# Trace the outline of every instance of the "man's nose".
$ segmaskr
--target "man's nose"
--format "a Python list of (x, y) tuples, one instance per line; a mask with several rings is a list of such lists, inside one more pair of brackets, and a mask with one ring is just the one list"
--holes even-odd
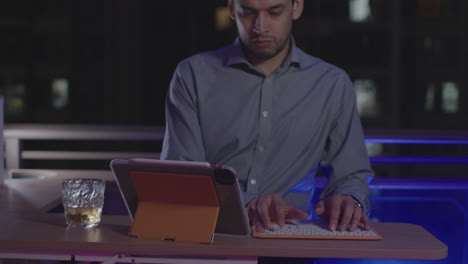
[(265, 16), (263, 14), (259, 14), (256, 19), (255, 22), (253, 32), (259, 35), (260, 35), (267, 32), (268, 31), (267, 24), (265, 20)]

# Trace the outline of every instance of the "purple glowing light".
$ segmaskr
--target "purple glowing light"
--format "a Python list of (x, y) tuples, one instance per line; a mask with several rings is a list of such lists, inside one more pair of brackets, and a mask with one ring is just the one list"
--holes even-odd
[(439, 145), (437, 144), (444, 145), (468, 145), (468, 139), (440, 139), (418, 138), (366, 138), (365, 141), (366, 143), (383, 144), (428, 144), (435, 145), (433, 144)]

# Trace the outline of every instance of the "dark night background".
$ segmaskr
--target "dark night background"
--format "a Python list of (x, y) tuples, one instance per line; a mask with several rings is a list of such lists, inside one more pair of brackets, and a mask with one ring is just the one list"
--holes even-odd
[[(186, 57), (205, 50), (215, 49), (232, 42), (236, 36), (234, 23), (224, 26), (219, 21), (225, 19), (225, 0), (186, 0), (172, 1), (137, 0), (0, 0), (0, 94), (5, 97), (5, 123), (83, 124), (107, 124), (164, 126), (164, 98), (176, 64)], [(310, 54), (321, 58), (346, 70), (355, 83), (364, 129), (405, 129), (459, 131), (468, 129), (465, 117), (467, 112), (468, 56), (468, 2), (464, 0), (305, 0), (305, 9), (302, 18), (294, 24), (294, 35), (298, 46)], [(430, 155), (442, 153), (451, 156), (468, 155), (465, 145), (420, 147), (418, 151)], [(412, 146), (386, 147), (378, 153), (410, 154), (414, 151)], [(453, 165), (451, 175), (461, 177), (465, 175), (466, 165)], [(447, 168), (425, 169), (424, 173), (431, 172), (440, 176)]]

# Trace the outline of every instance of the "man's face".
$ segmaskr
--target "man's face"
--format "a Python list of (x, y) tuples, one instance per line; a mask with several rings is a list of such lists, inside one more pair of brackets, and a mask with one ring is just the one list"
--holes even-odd
[(302, 10), (303, 4), (302, 0), (229, 0), (229, 9), (231, 17), (236, 21), (238, 32), (245, 51), (249, 57), (253, 57), (258, 60), (264, 60), (272, 58), (277, 55), (288, 46), (290, 33), (291, 33), (292, 22), (300, 17)]

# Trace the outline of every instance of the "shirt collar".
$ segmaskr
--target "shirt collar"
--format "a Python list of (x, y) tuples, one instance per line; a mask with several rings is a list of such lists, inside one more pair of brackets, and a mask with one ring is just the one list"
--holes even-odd
[(296, 66), (299, 68), (301, 68), (301, 58), (299, 54), (299, 49), (296, 45), (294, 38), (292, 36), (290, 37), (291, 47), (290, 51), (288, 54), (282, 66), (290, 65), (292, 66)]
[(239, 37), (237, 37), (233, 44), (229, 46), (222, 50), (226, 57), (225, 63), (227, 66), (231, 66), (239, 64), (245, 64), (250, 65), (250, 64), (244, 56), (243, 53)]
[[(225, 64), (227, 66), (232, 66), (241, 64), (250, 65), (248, 61), (244, 56), (239, 37), (237, 37), (233, 44), (228, 46), (221, 51), (226, 55)], [(294, 38), (291, 35), (290, 39), (291, 43), (291, 49), (281, 67), (288, 65), (296, 66), (301, 68), (301, 59), (299, 53), (300, 49), (296, 46)]]

